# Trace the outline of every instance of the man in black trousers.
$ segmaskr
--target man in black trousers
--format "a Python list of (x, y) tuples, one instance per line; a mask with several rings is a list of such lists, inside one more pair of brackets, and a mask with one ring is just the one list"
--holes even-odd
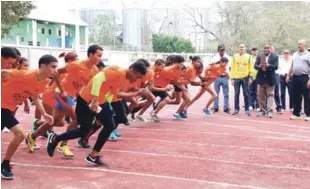
[(277, 55), (271, 52), (271, 44), (267, 43), (264, 47), (264, 53), (257, 57), (254, 68), (258, 71), (256, 79), (258, 86), (258, 99), (260, 108), (260, 112), (256, 115), (259, 117), (265, 116), (267, 114), (268, 117), (271, 118), (273, 117), (273, 113), (272, 106), (273, 105), (276, 79), (275, 70), (279, 69), (278, 68), (278, 64), (279, 60)]
[(288, 84), (291, 74), (292, 76), (292, 92), (294, 104), (293, 116), (289, 119), (296, 120), (301, 119), (301, 110), (302, 98), (303, 96), (304, 102), (304, 111), (306, 115), (305, 121), (310, 121), (310, 101), (309, 96), (310, 90), (307, 86), (308, 81), (309, 83), (310, 67), (310, 52), (308, 52), (306, 48), (306, 44), (305, 40), (299, 40), (298, 43), (298, 51), (293, 55), (292, 60), (292, 64), (287, 77), (286, 80)]

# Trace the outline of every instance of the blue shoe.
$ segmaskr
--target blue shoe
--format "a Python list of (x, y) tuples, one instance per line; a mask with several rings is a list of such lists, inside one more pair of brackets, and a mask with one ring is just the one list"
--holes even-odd
[(250, 110), (246, 110), (248, 111), (245, 111), (245, 113), (247, 116), (251, 116)]
[(209, 110), (205, 108), (204, 110), (203, 108), (203, 112), (208, 116), (212, 115), (212, 114)]
[(187, 110), (185, 110), (180, 113), (180, 114), (182, 118), (188, 118)]
[(175, 113), (174, 115), (173, 113), (173, 117), (174, 117), (178, 120), (183, 120), (182, 116), (179, 114)]
[(118, 129), (114, 129), (113, 133), (118, 137), (122, 136), (121, 135), (118, 131)]
[(118, 139), (118, 138), (113, 131), (110, 135), (109, 140), (112, 141), (117, 141)]

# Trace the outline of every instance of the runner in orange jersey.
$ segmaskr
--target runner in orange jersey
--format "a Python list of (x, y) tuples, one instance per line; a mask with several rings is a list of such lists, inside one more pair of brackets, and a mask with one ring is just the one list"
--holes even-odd
[[(42, 95), (42, 103), (44, 107), (46, 112), (47, 112), (51, 115), (54, 115), (55, 113), (55, 107), (57, 103), (54, 94), (57, 87), (57, 85), (54, 79), (51, 79), (49, 83), (49, 85), (45, 91)], [(77, 61), (78, 59), (78, 57), (76, 53), (72, 52), (67, 53), (63, 52), (57, 57), (62, 58), (64, 58), (66, 64)], [(40, 116), (35, 116), (36, 120), (34, 121), (32, 131), (36, 131), (44, 122), (40, 120)], [(53, 130), (51, 127), (48, 131), (43, 134), (43, 137), (47, 138), (49, 133), (54, 131)], [(66, 123), (62, 120), (57, 123), (54, 124), (57, 126), (64, 126), (65, 124)], [(67, 74), (61, 74), (60, 77), (61, 82), (64, 79)]]
[[(77, 123), (75, 111), (74, 107), (75, 103), (75, 98), (82, 88), (87, 85), (87, 84), (98, 71), (98, 69), (96, 66), (100, 61), (103, 53), (103, 49), (97, 45), (91, 45), (88, 49), (87, 54), (88, 56), (88, 60), (78, 61), (72, 62), (68, 64), (63, 68), (59, 69), (55, 81), (60, 87), (56, 88), (54, 93), (54, 97), (56, 100), (54, 119), (55, 119), (53, 125), (45, 124), (41, 125), (35, 132), (31, 132), (27, 137), (29, 151), (32, 152), (34, 151), (35, 141), (36, 138), (44, 133), (54, 125), (57, 125), (67, 114), (73, 121), (68, 125), (67, 130), (73, 129), (77, 127)], [(70, 150), (67, 145), (67, 141), (62, 141), (57, 149), (60, 152), (66, 157), (73, 157), (74, 155)], [(67, 74), (64, 78), (60, 83), (59, 74)]]
[(25, 137), (20, 125), (18, 121), (13, 114), (13, 113), (17, 106), (31, 96), (33, 97), (34, 104), (39, 110), (47, 123), (53, 123), (53, 117), (47, 114), (41, 104), (39, 100), (38, 95), (43, 92), (48, 81), (47, 79), (56, 75), (57, 71), (56, 70), (58, 63), (56, 58), (50, 55), (43, 55), (39, 60), (39, 69), (35, 70), (28, 71), (20, 70), (1, 70), (2, 75), (2, 79), (6, 80), (5, 86), (2, 87), (1, 110), (2, 117), (1, 122), (1, 129), (5, 128), (9, 128), (14, 135), (13, 139), (8, 146), (4, 159), (1, 166), (1, 170), (2, 178), (7, 179), (12, 179), (15, 177), (11, 171), (10, 161), (12, 157), (16, 151), (18, 147)]
[(122, 89), (126, 88), (127, 79), (129, 82), (133, 82), (145, 75), (147, 70), (145, 66), (142, 62), (135, 62), (127, 70), (116, 66), (110, 66), (104, 69), (100, 72), (81, 90), (77, 99), (76, 112), (77, 120), (80, 126), (80, 127), (68, 131), (60, 135), (54, 134), (49, 135), (47, 149), (48, 154), (52, 157), (57, 144), (61, 141), (74, 139), (84, 137), (90, 133), (94, 118), (98, 119), (104, 126), (100, 132), (92, 152), (84, 159), (90, 164), (105, 166), (107, 165), (101, 159), (99, 155), (100, 150), (108, 139), (115, 126), (114, 115), (113, 109), (111, 103), (115, 97), (121, 97), (121, 98), (146, 94), (144, 89), (137, 91), (139, 92), (130, 93), (122, 92)]
[(186, 85), (190, 84), (193, 86), (202, 86), (203, 82), (194, 80), (200, 76), (202, 68), (203, 70), (203, 65), (199, 56), (194, 56), (189, 58), (192, 60), (192, 64), (187, 68), (184, 76), (182, 79), (182, 84), (184, 85), (185, 89), (183, 89), (181, 93), (183, 101), (182, 102), (182, 103), (174, 115), (173, 115), (176, 119), (181, 120), (184, 118), (187, 118), (187, 113), (185, 109), (186, 105), (190, 103), (190, 99), (188, 91), (188, 86)]
[(207, 103), (203, 111), (206, 115), (211, 115), (211, 113), (208, 109), (212, 102), (216, 99), (216, 95), (212, 88), (210, 86), (214, 81), (224, 73), (227, 71), (226, 68), (226, 64), (228, 63), (228, 59), (224, 57), (217, 63), (216, 64), (212, 64), (205, 70), (204, 77), (200, 77), (203, 82), (204, 82), (204, 87), (203, 85), (198, 93), (191, 101), (186, 107), (185, 110), (187, 110), (189, 106), (190, 106), (197, 100), (207, 91), (211, 96), (211, 97)]
[[(182, 56), (178, 55), (175, 55), (172, 60), (173, 64), (169, 66), (166, 66), (155, 78), (154, 82), (154, 86), (163, 89), (169, 90), (168, 85), (171, 84), (179, 86), (180, 84), (181, 83), (177, 82), (181, 80), (181, 68), (183, 67), (184, 59)], [(158, 96), (162, 99), (158, 105), (155, 109), (151, 114), (152, 119), (156, 122), (160, 122), (160, 120), (157, 114), (165, 105), (169, 103), (170, 100), (167, 91), (160, 91), (152, 90), (153, 94), (156, 98)]]

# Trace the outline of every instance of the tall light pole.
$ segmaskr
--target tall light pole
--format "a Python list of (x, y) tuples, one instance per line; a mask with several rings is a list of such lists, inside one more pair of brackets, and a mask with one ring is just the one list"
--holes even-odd
[(79, 21), (80, 19), (79, 16), (79, 11), (78, 6), (76, 6), (75, 11), (75, 50), (78, 55), (80, 52), (80, 38), (79, 23), (80, 25)]

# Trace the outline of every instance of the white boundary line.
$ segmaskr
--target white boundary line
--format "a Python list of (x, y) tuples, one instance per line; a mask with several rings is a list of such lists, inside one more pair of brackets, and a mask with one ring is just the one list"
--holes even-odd
[(237, 148), (251, 150), (255, 150), (274, 151), (288, 152), (299, 153), (310, 153), (310, 149), (309, 151), (305, 150), (292, 150), (288, 149), (272, 148), (266, 148), (256, 147), (244, 146), (230, 145), (216, 144), (198, 143), (188, 142), (172, 141), (166, 140), (148, 139), (141, 139), (136, 138), (122, 137), (121, 140), (138, 140), (143, 141), (160, 142), (176, 144), (182, 144), (202, 146), (209, 146), (220, 147), (233, 148)]
[(29, 167), (35, 168), (33, 167), (56, 169), (64, 169), (75, 170), (94, 171), (98, 171), (112, 173), (128, 175), (141, 176), (145, 177), (158, 178), (170, 180), (174, 180), (192, 182), (202, 183), (214, 185), (219, 185), (223, 187), (236, 187), (241, 188), (239, 187), (254, 189), (268, 189), (262, 187), (247, 185), (243, 185), (235, 184), (220, 182), (210, 181), (204, 180), (194, 179), (179, 177), (170, 176), (153, 174), (145, 173), (134, 172), (128, 171), (124, 171), (108, 169), (92, 167), (80, 167), (60, 166), (46, 165), (34, 164), (14, 163), (11, 164), (20, 166)]
[[(280, 125), (286, 127), (296, 128), (299, 129), (301, 127), (305, 129), (309, 129), (310, 131), (310, 126), (302, 125), (304, 126), (298, 126), (284, 123), (276, 121), (272, 121), (268, 122), (269, 121), (256, 120), (240, 118), (235, 116), (229, 115), (225, 116), (221, 115), (213, 115), (209, 117), (213, 117), (228, 120), (244, 121), (256, 123), (261, 123), (271, 125)], [(201, 113), (193, 111), (189, 111), (189, 114), (203, 115), (205, 114)], [(167, 111), (171, 112), (175, 112), (176, 111), (168, 108), (167, 107)], [(299, 122), (300, 124), (302, 120), (300, 120)], [(289, 121), (289, 118), (286, 119)], [(297, 121), (296, 123), (298, 123)], [(171, 117), (172, 119), (172, 116)]]
[[(261, 167), (273, 169), (293, 170), (298, 171), (305, 171), (310, 172), (310, 168), (301, 167), (281, 166), (267, 164), (251, 163), (237, 161), (225, 160), (210, 158), (199, 157), (191, 156), (180, 155), (172, 154), (157, 153), (145, 152), (135, 151), (123, 150), (103, 149), (102, 151), (114, 152), (119, 153), (123, 153), (138, 154), (148, 156), (166, 157), (175, 158), (200, 160), (218, 162), (222, 163), (231, 164), (244, 165)], [(40, 147), (41, 145), (44, 149), (47, 147), (39, 143)]]
[[(256, 138), (270, 139), (279, 140), (288, 140), (297, 141), (310, 142), (310, 139), (297, 136), (294, 137), (296, 138), (291, 138), (291, 134), (288, 134), (280, 133), (289, 137), (282, 137), (264, 136), (252, 136), (244, 134), (245, 135), (241, 135), (226, 133), (211, 132), (205, 131), (190, 131), (173, 129), (159, 128), (158, 129), (154, 128), (150, 128), (143, 126), (144, 127), (139, 127), (139, 125), (133, 125), (135, 126), (127, 127), (128, 126), (124, 127), (121, 128), (125, 129), (140, 130), (138, 129), (145, 130), (156, 131), (165, 132), (170, 131), (178, 133), (178, 132), (187, 133), (205, 134), (218, 135), (222, 135), (239, 137)], [(161, 121), (164, 123), (173, 123), (178, 124), (177, 122), (169, 121)], [(184, 124), (188, 124), (193, 125), (191, 124), (197, 125), (197, 123), (181, 123)], [(243, 129), (237, 127), (237, 129)]]
[[(222, 124), (198, 121), (185, 122), (186, 121), (169, 121), (163, 120), (159, 123), (164, 123), (188, 125), (201, 125), (210, 127), (214, 126), (221, 127), (225, 127), (237, 129), (242, 130), (246, 130), (265, 133), (272, 134), (274, 134), (286, 136), (288, 137), (283, 139), (285, 139), (290, 140), (291, 134), (287, 133), (278, 132), (261, 130), (253, 128), (239, 126), (233, 125)], [(303, 139), (305, 139), (305, 141), (310, 141), (310, 136), (294, 136)], [(163, 126), (160, 124), (158, 124), (158, 126)], [(277, 138), (282, 138), (280, 137), (274, 137)], [(166, 117), (165, 117), (163, 118), (168, 118)], [(156, 124), (155, 122), (154, 124)], [(179, 131), (178, 129), (177, 131)], [(245, 136), (247, 136), (246, 134)]]

